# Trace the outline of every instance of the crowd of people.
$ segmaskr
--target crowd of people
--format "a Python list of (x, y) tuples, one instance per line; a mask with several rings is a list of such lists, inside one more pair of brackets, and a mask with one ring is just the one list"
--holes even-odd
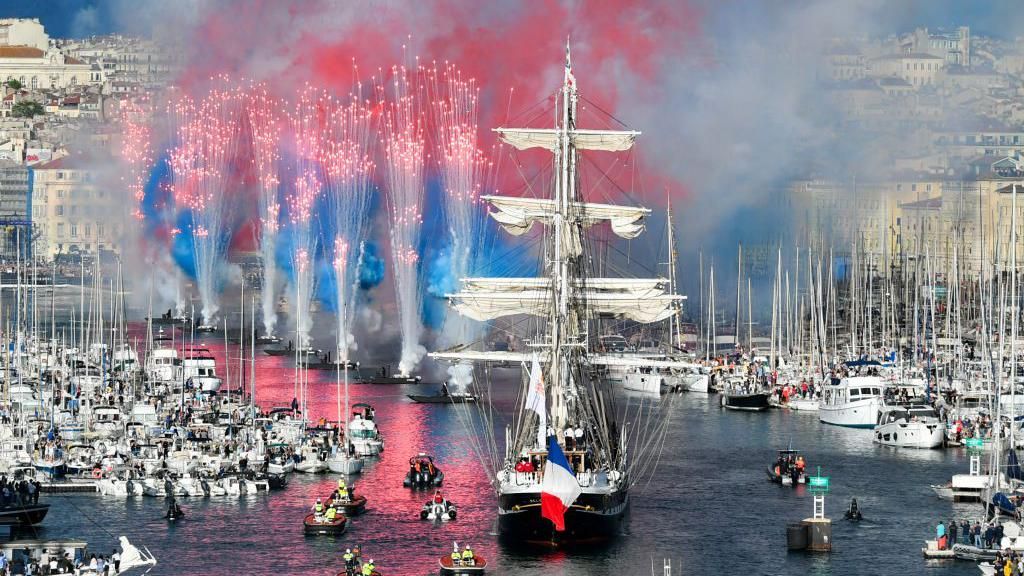
[(120, 573), (121, 556), (115, 549), (108, 555), (91, 554), (88, 559), (72, 559), (69, 554), (59, 555), (53, 555), (42, 549), (37, 555), (28, 557), (23, 554), (17, 554), (9, 559), (4, 552), (0, 551), (0, 576), (22, 575), (29, 576), (48, 576), (52, 574), (79, 574), (87, 571), (100, 576), (113, 576)]
[(0, 507), (34, 504), (38, 503), (41, 486), (37, 480), (33, 479), (25, 479), (16, 481), (5, 476), (0, 476)]
[(940, 521), (936, 528), (936, 538), (939, 550), (948, 550), (958, 543), (973, 546), (977, 548), (988, 549), (999, 548), (1003, 537), (1003, 526), (997, 522), (990, 522), (983, 526), (980, 521), (976, 521), (972, 524), (966, 518), (958, 524), (956, 520), (951, 520), (947, 523)]

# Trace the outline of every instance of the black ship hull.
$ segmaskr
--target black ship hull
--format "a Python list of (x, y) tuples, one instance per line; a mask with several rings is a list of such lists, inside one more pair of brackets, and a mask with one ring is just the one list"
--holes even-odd
[(561, 532), (555, 531), (553, 523), (541, 515), (540, 494), (509, 494), (501, 496), (498, 518), (499, 535), (503, 543), (510, 545), (522, 544), (529, 545), (562, 546), (598, 544), (616, 538), (621, 532), (629, 504), (628, 495), (624, 490), (607, 495), (593, 494), (582, 494), (565, 514), (565, 530)]
[(50, 506), (49, 504), (30, 504), (28, 505), (14, 505), (0, 508), (0, 523), (14, 524), (24, 526), (30, 526), (40, 524), (47, 514)]
[(759, 411), (769, 408), (769, 395), (766, 393), (742, 394), (727, 394), (725, 394), (722, 401), (725, 408), (734, 410)]
[(458, 404), (476, 401), (476, 396), (464, 395), (459, 394), (457, 395), (406, 395), (413, 401), (417, 403), (446, 404)]

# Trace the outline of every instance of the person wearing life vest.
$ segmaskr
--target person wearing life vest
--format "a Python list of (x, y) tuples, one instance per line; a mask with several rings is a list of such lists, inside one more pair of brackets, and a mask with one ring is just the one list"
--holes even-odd
[(347, 549), (343, 555), (343, 559), (346, 567), (348, 569), (352, 568), (355, 562), (355, 557), (351, 549)]
[(350, 498), (350, 494), (348, 489), (344, 486), (340, 486), (336, 492), (338, 500), (343, 501), (348, 501)]
[(338, 480), (338, 489), (341, 489), (346, 487), (346, 483), (343, 477)]
[(453, 566), (461, 566), (461, 555), (458, 548), (456, 543), (453, 548), (453, 552), (451, 554), (451, 558)]
[(470, 566), (474, 565), (474, 554), (470, 546), (466, 545), (461, 555), (461, 558), (463, 565)]
[(444, 499), (442, 494), (439, 490), (435, 492), (434, 498), (433, 500), (435, 504), (442, 504), (444, 503)]
[(362, 576), (372, 576), (375, 572), (375, 566), (372, 558), (367, 563), (362, 566)]
[(797, 469), (800, 474), (803, 474), (805, 467), (805, 462), (803, 456), (799, 455), (796, 460), (795, 464)]
[(320, 499), (317, 500), (313, 508), (314, 514), (318, 517), (322, 515), (324, 511), (324, 507)]
[(327, 509), (325, 515), (325, 519), (329, 522), (334, 522), (337, 516), (337, 512), (334, 506), (330, 505)]

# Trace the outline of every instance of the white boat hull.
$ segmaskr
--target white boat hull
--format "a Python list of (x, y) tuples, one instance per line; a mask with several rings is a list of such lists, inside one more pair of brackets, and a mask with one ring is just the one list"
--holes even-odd
[(356, 458), (345, 456), (329, 458), (326, 462), (328, 468), (332, 473), (350, 475), (356, 474), (362, 471), (363, 461), (361, 458)]
[(874, 442), (884, 445), (905, 448), (931, 449), (941, 447), (944, 441), (945, 431), (940, 422), (895, 422), (876, 426), (874, 432)]
[(872, 397), (865, 399), (857, 400), (839, 405), (827, 405), (823, 404), (819, 406), (819, 419), (823, 423), (847, 427), (862, 428), (874, 428), (878, 415), (878, 411), (881, 405), (881, 399), (877, 397)]

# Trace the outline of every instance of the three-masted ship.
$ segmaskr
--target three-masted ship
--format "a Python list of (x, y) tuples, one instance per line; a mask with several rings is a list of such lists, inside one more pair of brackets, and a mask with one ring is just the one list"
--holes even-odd
[[(577, 126), (578, 95), (568, 45), (563, 84), (556, 97), (556, 120), (554, 128), (495, 128), (502, 141), (520, 150), (540, 148), (553, 154), (554, 168), (549, 197), (484, 196), (491, 217), (513, 236), (525, 235), (536, 223), (546, 227), (542, 255), (544, 276), (533, 278), (463, 278), (460, 292), (447, 295), (451, 306), (462, 315), (482, 322), (522, 314), (541, 318), (540, 331), (527, 351), (461, 351), (430, 354), (437, 360), (518, 363), (539, 367), (542, 374), (530, 374), (530, 380), (542, 399), (524, 402), (524, 411), (515, 430), (506, 429), (505, 452), (497, 471), (498, 525), (502, 538), (511, 542), (583, 542), (607, 539), (619, 533), (628, 506), (631, 469), (628, 432), (617, 420), (612, 389), (601, 375), (606, 366), (629, 364), (631, 359), (597, 354), (597, 321), (604, 318), (626, 319), (641, 323), (660, 322), (677, 313), (680, 297), (667, 293), (669, 282), (666, 278), (639, 279), (594, 277), (601, 254), (590, 249), (589, 228), (607, 223), (618, 237), (630, 239), (640, 235), (650, 209), (586, 202), (580, 193), (580, 154), (629, 151), (639, 135), (639, 131), (586, 129)], [(552, 522), (542, 516), (543, 465), (547, 456), (547, 437), (556, 436), (582, 491), (565, 513), (563, 531), (556, 531)]]

